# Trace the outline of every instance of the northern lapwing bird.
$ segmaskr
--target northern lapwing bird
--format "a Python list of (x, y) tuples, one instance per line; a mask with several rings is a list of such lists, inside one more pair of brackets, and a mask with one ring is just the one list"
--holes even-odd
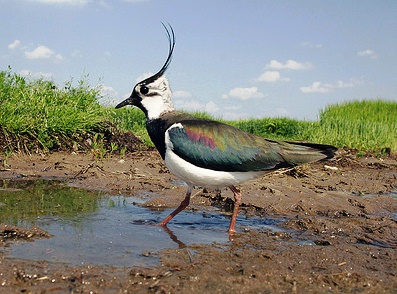
[(163, 24), (166, 30), (169, 42), (169, 51), (168, 56), (162, 68), (154, 75), (136, 84), (129, 98), (118, 104), (115, 108), (120, 108), (127, 105), (132, 105), (137, 107), (145, 113), (147, 131), (169, 170), (187, 184), (187, 191), (184, 199), (176, 210), (163, 220), (160, 225), (164, 226), (176, 215), (189, 205), (192, 189), (196, 186), (211, 188), (218, 188), (229, 187), (234, 195), (234, 207), (228, 231), (230, 235), (235, 232), (235, 225), (241, 199), (241, 192), (234, 186), (246, 181), (260, 177), (267, 173), (282, 168), (291, 167), (301, 164), (332, 158), (337, 149), (333, 146), (309, 143), (278, 141), (257, 136), (220, 122), (195, 117), (189, 114), (175, 110), (171, 101), (171, 92), (168, 81), (164, 74), (170, 63), (173, 55), (175, 43), (175, 35), (171, 26), (167, 27)]

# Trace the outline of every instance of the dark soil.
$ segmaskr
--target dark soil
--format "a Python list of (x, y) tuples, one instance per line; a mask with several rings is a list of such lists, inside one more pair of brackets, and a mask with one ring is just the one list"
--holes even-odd
[[(78, 266), (40, 261), (30, 261), (7, 258), (5, 252), (1, 253), (0, 270), (0, 293), (397, 293), (397, 161), (394, 155), (378, 158), (370, 154), (359, 158), (352, 152), (340, 150), (338, 156), (329, 162), (312, 164), (294, 169), (278, 171), (263, 178), (241, 185), (243, 200), (241, 214), (278, 217), (283, 220), (282, 226), (285, 230), (281, 232), (273, 232), (266, 230), (240, 230), (228, 244), (192, 245), (185, 248), (165, 250), (159, 253), (162, 262), (155, 268), (123, 268), (104, 266)], [(22, 179), (53, 179), (66, 181), (70, 185), (91, 189), (100, 189), (112, 194), (136, 195), (152, 195), (145, 205), (153, 207), (176, 207), (184, 197), (185, 188), (172, 184), (174, 178), (163, 164), (157, 153), (153, 151), (130, 152), (123, 158), (116, 154), (99, 160), (91, 153), (61, 152), (25, 155), (14, 153), (1, 161), (0, 178), (15, 181)], [(198, 194), (193, 198), (189, 209), (207, 210), (214, 206), (227, 211), (232, 207), (230, 190), (219, 191), (197, 190)], [(2, 224), (0, 228), (1, 246), (12, 246), (13, 242), (24, 242), (49, 237), (38, 228), (27, 229), (12, 227)]]

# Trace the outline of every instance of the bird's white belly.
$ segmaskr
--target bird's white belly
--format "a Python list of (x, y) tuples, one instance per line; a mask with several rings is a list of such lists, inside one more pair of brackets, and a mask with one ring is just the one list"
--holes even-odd
[(198, 186), (212, 188), (220, 188), (241, 183), (261, 176), (268, 172), (265, 171), (247, 172), (236, 172), (216, 171), (204, 168), (198, 167), (184, 160), (174, 153), (172, 150), (168, 149), (165, 154), (165, 163), (171, 172), (191, 186)]

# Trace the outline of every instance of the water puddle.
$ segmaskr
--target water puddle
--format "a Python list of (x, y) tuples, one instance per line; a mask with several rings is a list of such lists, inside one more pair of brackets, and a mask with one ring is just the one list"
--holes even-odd
[[(77, 265), (88, 264), (95, 264), (117, 266), (153, 266), (158, 264), (157, 252), (163, 249), (183, 247), (195, 244), (227, 243), (229, 241), (227, 231), (230, 219), (221, 213), (211, 212), (181, 212), (166, 229), (155, 225), (171, 212), (171, 210), (159, 211), (148, 209), (136, 204), (143, 200), (135, 197), (109, 196), (102, 192), (85, 190), (50, 181), (20, 181), (14, 182), (0, 181), (0, 222), (28, 228), (35, 225), (54, 236), (48, 239), (38, 239), (33, 242), (19, 242), (6, 249), (9, 257), (33, 260), (45, 260), (53, 262), (64, 262)], [(238, 228), (278, 230), (276, 220), (256, 217), (248, 218), (241, 215), (238, 219)]]
[(397, 200), (397, 191), (392, 191), (387, 193), (381, 194), (364, 194), (360, 195), (360, 197), (365, 198), (375, 198), (380, 196), (381, 195), (387, 196)]

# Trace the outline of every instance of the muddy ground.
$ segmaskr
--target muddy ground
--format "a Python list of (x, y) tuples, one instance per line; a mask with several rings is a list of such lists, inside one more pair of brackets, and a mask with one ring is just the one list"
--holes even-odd
[[(159, 253), (161, 263), (155, 268), (127, 268), (103, 266), (77, 266), (39, 261), (28, 261), (8, 258), (0, 248), (0, 293), (342, 293), (397, 293), (397, 161), (394, 155), (380, 158), (371, 155), (360, 157), (351, 152), (340, 150), (338, 156), (329, 162), (312, 164), (296, 169), (279, 171), (260, 179), (241, 185), (243, 200), (241, 214), (283, 218), (282, 227), (287, 230), (280, 232), (273, 232), (266, 230), (245, 230), (237, 224), (238, 232), (228, 244), (192, 245), (186, 248), (170, 249)], [(91, 189), (99, 189), (115, 194), (151, 196), (146, 206), (175, 208), (183, 198), (186, 189), (177, 184), (154, 150), (126, 154), (122, 160), (119, 155), (99, 160), (92, 157), (92, 153), (63, 153), (23, 155), (15, 153), (1, 163), (0, 179), (61, 179), (71, 185)], [(217, 208), (230, 211), (232, 193), (225, 188), (220, 195), (216, 191), (196, 190), (198, 194), (193, 199), (189, 209), (205, 210)], [(27, 230), (3, 224), (0, 228), (2, 246), (12, 246), (14, 238), (36, 239), (46, 235), (38, 228)]]

